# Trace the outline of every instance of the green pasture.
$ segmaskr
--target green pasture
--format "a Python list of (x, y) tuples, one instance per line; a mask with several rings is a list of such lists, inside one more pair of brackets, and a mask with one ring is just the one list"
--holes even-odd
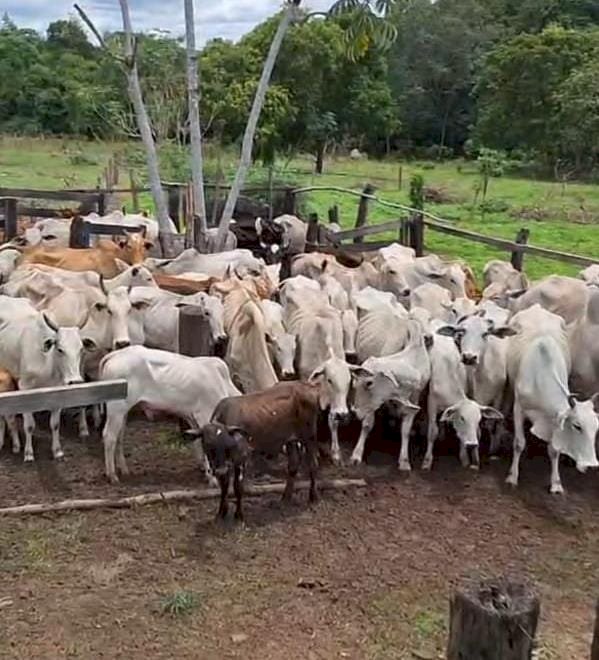
[[(324, 175), (311, 174), (312, 162), (307, 156), (277, 163), (275, 180), (301, 186), (332, 186), (359, 191), (368, 181), (377, 187), (377, 195), (386, 200), (409, 204), (409, 180), (414, 173), (422, 173), (425, 183), (444, 203), (426, 203), (426, 209), (460, 227), (496, 237), (513, 239), (521, 227), (530, 229), (530, 244), (599, 258), (599, 187), (591, 184), (572, 182), (564, 183), (506, 176), (490, 180), (485, 213), (474, 191), (481, 185), (474, 163), (461, 161), (430, 163), (386, 161), (352, 161), (346, 158), (329, 159)], [(123, 164), (121, 186), (127, 187), (129, 164), (143, 178), (143, 161), (135, 147), (121, 143), (107, 143), (79, 140), (1, 138), (0, 143), (0, 186), (50, 189), (93, 187), (110, 157), (115, 154)], [(489, 258), (504, 258), (507, 254), (482, 245), (426, 230), (424, 243), (428, 249), (448, 257), (465, 259), (479, 273)], [(316, 191), (304, 194), (299, 204), (304, 212), (317, 212), (324, 221), (331, 206), (338, 205), (342, 226), (351, 228), (356, 217), (358, 198), (335, 191)], [(526, 256), (525, 267), (532, 279), (551, 273), (574, 275), (578, 268), (560, 262)], [(217, 160), (226, 178), (231, 179), (234, 173), (236, 154), (230, 150), (220, 154), (210, 145), (206, 151), (206, 170), (210, 179), (217, 170)], [(166, 178), (183, 178), (187, 168), (184, 154), (170, 150), (162, 155)], [(370, 224), (400, 218), (400, 212), (372, 203), (369, 215)], [(266, 181), (269, 172), (257, 164), (250, 174), (250, 182)], [(393, 239), (394, 234), (371, 236), (370, 240)], [(146, 195), (141, 198), (142, 205), (151, 208), (151, 199)]]

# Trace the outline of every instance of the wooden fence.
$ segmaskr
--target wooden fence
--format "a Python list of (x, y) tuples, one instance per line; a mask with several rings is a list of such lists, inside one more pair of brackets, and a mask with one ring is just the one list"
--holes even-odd
[[(440, 233), (483, 244), (496, 249), (508, 252), (515, 268), (522, 271), (525, 254), (551, 259), (582, 267), (599, 263), (598, 259), (527, 244), (531, 233), (525, 228), (519, 230), (513, 241), (489, 236), (472, 231), (456, 227), (448, 221), (426, 211), (381, 199), (375, 196), (370, 186), (366, 186), (362, 192), (333, 186), (310, 186), (294, 190), (294, 195), (317, 191), (333, 191), (358, 197), (360, 198), (354, 229), (335, 232), (327, 231), (326, 226), (322, 224), (322, 230), (315, 231), (313, 235), (318, 236), (316, 245), (310, 245), (311, 249), (316, 249), (318, 245), (334, 243), (340, 245), (346, 250), (364, 252), (376, 250), (393, 242), (397, 242), (412, 247), (419, 257), (424, 253), (426, 231)], [(406, 215), (398, 219), (375, 225), (368, 225), (368, 202), (375, 202), (387, 207), (403, 211)], [(397, 238), (378, 241), (362, 242), (365, 237), (382, 234), (395, 231)], [(329, 210), (329, 221), (339, 222), (338, 208), (334, 207)], [(318, 218), (313, 216), (310, 221), (318, 223)]]

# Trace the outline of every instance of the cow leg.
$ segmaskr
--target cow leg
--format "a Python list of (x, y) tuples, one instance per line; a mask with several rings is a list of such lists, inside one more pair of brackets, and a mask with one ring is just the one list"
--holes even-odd
[(242, 507), (243, 489), (243, 467), (235, 465), (234, 470), (234, 491), (236, 500), (236, 504), (235, 519), (241, 522), (244, 520)]
[(479, 446), (472, 446), (471, 453), (472, 461), (469, 465), (470, 469), (476, 471), (480, 469), (480, 465)]
[(404, 413), (401, 425), (401, 445), (398, 466), (400, 471), (410, 471), (411, 467), (409, 457), (409, 444), (410, 434), (417, 411), (411, 411)]
[(226, 474), (219, 476), (218, 480), (220, 487), (221, 492), (219, 509), (217, 515), (217, 519), (225, 520), (228, 510), (227, 498), (229, 489), (230, 479), (230, 471), (227, 471)]
[(78, 419), (79, 423), (79, 435), (80, 439), (85, 439), (89, 438), (90, 434), (88, 425), (87, 420), (86, 408), (82, 407), (79, 411)]
[(560, 453), (549, 442), (548, 447), (548, 453), (551, 463), (551, 481), (550, 492), (553, 494), (563, 494), (564, 490), (561, 481), (559, 469)]
[(60, 439), (60, 425), (61, 409), (51, 411), (50, 417), (50, 425), (52, 440), (52, 453), (55, 460), (64, 458), (64, 452), (61, 446)]
[(25, 441), (24, 458), (24, 462), (34, 462), (33, 441), (33, 433), (35, 429), (35, 420), (32, 413), (23, 413)]
[(296, 441), (291, 441), (286, 444), (288, 463), (288, 475), (286, 485), (282, 499), (286, 502), (290, 502), (292, 498), (295, 481), (300, 465), (301, 459), (299, 443)]
[(362, 462), (366, 440), (370, 433), (374, 425), (375, 415), (372, 413), (366, 416), (362, 421), (362, 425), (360, 435), (351, 456), (351, 464), (357, 465)]
[(95, 429), (100, 429), (102, 425), (102, 404), (92, 406), (92, 416)]
[(196, 440), (192, 445), (192, 450), (198, 463), (203, 466), (207, 482), (212, 487), (219, 487), (219, 480), (215, 477), (208, 458), (203, 449), (203, 446), (201, 440)]
[(341, 455), (338, 436), (338, 421), (331, 412), (328, 417), (328, 422), (331, 435), (331, 452), (332, 460), (335, 465), (340, 465), (342, 461), (341, 460)]
[(110, 404), (107, 408), (107, 418), (103, 433), (103, 437), (105, 460), (105, 472), (107, 477), (111, 483), (116, 484), (119, 480), (116, 472), (115, 459), (115, 454), (119, 436), (124, 426), (127, 412), (127, 408), (120, 405), (120, 402), (115, 402), (114, 409)]
[(309, 500), (312, 503), (317, 502), (319, 498), (317, 487), (316, 478), (318, 466), (317, 446), (312, 446), (312, 442), (307, 445), (307, 456), (309, 477), (310, 481)]
[(117, 439), (116, 450), (116, 465), (121, 476), (129, 476), (129, 469), (125, 458), (124, 449), (125, 425), (123, 425)]
[(20, 441), (18, 427), (17, 419), (15, 415), (11, 415), (6, 417), (6, 422), (8, 426), (11, 436), (12, 442), (12, 450), (13, 454), (18, 454), (20, 451)]
[(427, 471), (431, 469), (433, 461), (434, 451), (434, 445), (438, 436), (439, 430), (437, 422), (437, 410), (435, 405), (431, 402), (429, 397), (428, 405), (427, 446), (426, 453), (422, 463), (421, 469)]
[(510, 470), (505, 482), (513, 486), (518, 486), (519, 472), (519, 464), (521, 456), (526, 446), (526, 440), (524, 432), (524, 418), (521, 406), (516, 396), (513, 409), (514, 425), (513, 455)]

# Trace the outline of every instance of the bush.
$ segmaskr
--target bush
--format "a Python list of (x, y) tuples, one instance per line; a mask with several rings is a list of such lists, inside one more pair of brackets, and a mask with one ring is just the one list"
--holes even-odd
[(479, 207), (482, 213), (502, 213), (507, 211), (510, 209), (510, 205), (504, 200), (500, 198), (484, 200)]

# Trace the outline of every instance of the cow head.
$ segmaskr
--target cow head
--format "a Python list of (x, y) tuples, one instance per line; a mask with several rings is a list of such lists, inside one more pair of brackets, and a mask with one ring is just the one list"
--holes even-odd
[[(235, 465), (243, 465), (250, 454), (250, 435), (239, 427), (229, 426), (219, 423), (208, 423), (198, 430), (190, 430), (185, 433), (186, 438), (194, 443), (194, 451), (199, 457), (203, 453), (207, 458), (211, 468), (218, 479), (227, 475)], [(200, 442), (202, 451), (199, 451), (198, 443)]]
[(83, 380), (80, 369), (83, 347), (89, 350), (94, 350), (97, 344), (91, 339), (87, 338), (82, 341), (79, 328), (75, 327), (59, 327), (44, 313), (42, 317), (44, 322), (41, 351), (54, 361), (55, 369), (59, 374), (63, 384), (68, 385), (82, 383)]
[(379, 268), (380, 278), (380, 289), (394, 294), (399, 298), (404, 298), (410, 295), (411, 290), (401, 265), (396, 260), (388, 259), (383, 262)]
[[(569, 455), (576, 463), (576, 468), (583, 473), (588, 468), (595, 468), (599, 466), (597, 459), (595, 440), (599, 425), (599, 420), (597, 414), (599, 407), (599, 395), (597, 394), (591, 399), (583, 402), (579, 401), (571, 394), (568, 398), (568, 408), (559, 415), (550, 440), (552, 447), (560, 452)], [(534, 425), (531, 432), (535, 433)]]
[(281, 333), (276, 335), (266, 334), (266, 340), (272, 361), (280, 373), (282, 380), (288, 380), (293, 379), (295, 372), (294, 364), (297, 347), (297, 336), (289, 333)]
[(142, 264), (146, 256), (146, 250), (152, 249), (153, 245), (150, 241), (145, 239), (145, 232), (129, 232), (125, 230), (124, 236), (119, 240), (118, 244), (122, 251), (123, 259), (129, 264), (133, 265)]
[(351, 368), (354, 384), (354, 398), (353, 409), (359, 419), (363, 419), (370, 414), (374, 414), (385, 402), (394, 401), (400, 411), (419, 411), (419, 406), (414, 405), (405, 398), (396, 380), (392, 374), (379, 371), (374, 371), (360, 366)]
[[(460, 459), (465, 467), (469, 466), (477, 470), (479, 466), (479, 458), (478, 451), (480, 422), (483, 418), (499, 420), (503, 418), (502, 414), (490, 406), (481, 406), (475, 401), (468, 399), (463, 399), (458, 403), (445, 409), (441, 417), (441, 421), (449, 423), (453, 426), (460, 442)], [(468, 448), (473, 448), (477, 450), (472, 452), (472, 463), (468, 456)]]
[(228, 339), (224, 329), (224, 309), (222, 301), (217, 297), (201, 292), (176, 304), (176, 307), (192, 306), (199, 310), (199, 315), (209, 326), (212, 340), (217, 354), (224, 354), (224, 350)]
[(311, 374), (309, 382), (319, 384), (319, 404), (322, 410), (329, 409), (329, 415), (339, 422), (346, 422), (349, 416), (347, 401), (351, 384), (351, 374), (349, 365), (343, 360), (333, 355)]
[(453, 337), (462, 356), (462, 362), (468, 366), (475, 366), (480, 363), (484, 351), (489, 337), (505, 338), (516, 334), (516, 331), (507, 326), (503, 326), (495, 327), (492, 321), (477, 315), (473, 315), (460, 320), (458, 325), (444, 326), (438, 329), (437, 333), (441, 335)]

